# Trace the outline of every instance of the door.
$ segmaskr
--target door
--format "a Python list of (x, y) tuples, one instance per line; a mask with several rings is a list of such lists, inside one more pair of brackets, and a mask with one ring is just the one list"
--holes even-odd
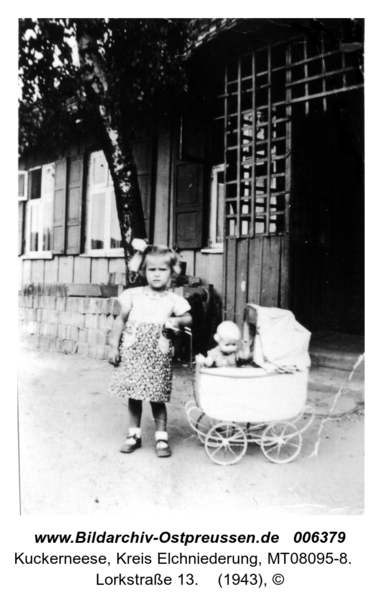
[(305, 114), (300, 106), (293, 109), (293, 205), (291, 213), (291, 284), (292, 288), (291, 307), (303, 324), (313, 331), (331, 329), (349, 333), (362, 334), (364, 318), (364, 233), (363, 122), (363, 99), (362, 90), (353, 90), (344, 94), (327, 98), (326, 111), (320, 102), (311, 102), (309, 114)]

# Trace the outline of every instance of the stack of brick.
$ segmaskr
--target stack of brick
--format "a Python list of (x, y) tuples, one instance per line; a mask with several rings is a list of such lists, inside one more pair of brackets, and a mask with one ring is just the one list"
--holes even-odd
[(105, 298), (101, 297), (84, 297), (66, 296), (67, 287), (63, 285), (47, 286), (34, 286), (26, 287), (19, 295), (20, 329), (22, 333), (32, 335), (38, 347), (48, 348), (67, 353), (76, 353), (99, 359), (107, 359), (109, 339), (115, 317), (120, 312), (120, 306), (116, 297)]
[[(66, 353), (76, 353), (99, 359), (108, 359), (109, 340), (115, 318), (121, 310), (116, 295), (121, 293), (124, 286), (118, 283), (105, 285), (91, 284), (33, 284), (26, 286), (19, 294), (19, 328), (21, 333), (32, 338), (38, 347), (51, 349)], [(186, 278), (189, 285), (173, 288), (176, 293), (188, 299), (191, 305), (193, 320), (193, 350), (197, 352), (205, 352), (210, 346), (208, 342), (213, 339), (217, 320), (212, 318), (213, 298), (213, 286), (201, 286), (199, 278)], [(186, 358), (189, 354), (189, 338), (184, 335), (175, 342), (175, 357), (181, 359)]]

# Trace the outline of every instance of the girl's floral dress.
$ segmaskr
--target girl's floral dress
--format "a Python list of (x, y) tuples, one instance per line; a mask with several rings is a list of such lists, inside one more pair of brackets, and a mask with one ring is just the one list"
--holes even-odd
[(162, 292), (153, 292), (148, 286), (129, 289), (124, 291), (119, 298), (121, 305), (130, 313), (122, 335), (120, 348), (121, 362), (114, 369), (110, 387), (110, 391), (122, 397), (126, 397), (149, 402), (169, 402), (172, 384), (172, 362), (173, 350), (171, 341), (165, 338), (162, 333), (165, 322), (172, 316), (181, 316), (190, 310), (190, 305), (185, 299), (169, 290)]

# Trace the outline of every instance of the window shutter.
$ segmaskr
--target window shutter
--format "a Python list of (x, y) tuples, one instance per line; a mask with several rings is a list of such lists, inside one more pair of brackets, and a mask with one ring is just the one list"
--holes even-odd
[(183, 163), (177, 165), (176, 190), (174, 216), (175, 221), (174, 226), (174, 234), (175, 244), (181, 249), (194, 249), (202, 247), (202, 231), (204, 172), (204, 165), (199, 163)]
[(55, 176), (55, 184), (53, 208), (53, 235), (52, 254), (63, 254), (65, 251), (65, 232), (66, 210), (67, 184), (67, 160), (65, 159), (56, 163)]
[(83, 158), (80, 157), (75, 159), (71, 159), (68, 166), (69, 171), (68, 176), (68, 192), (67, 215), (67, 230), (66, 235), (67, 243), (66, 254), (79, 254), (81, 249), (81, 225), (82, 203), (83, 162)]

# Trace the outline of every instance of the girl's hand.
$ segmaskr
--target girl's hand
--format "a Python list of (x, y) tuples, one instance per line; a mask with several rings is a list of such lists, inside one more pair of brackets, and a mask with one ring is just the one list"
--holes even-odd
[(113, 366), (117, 366), (120, 362), (120, 353), (118, 348), (114, 346), (110, 346), (109, 349), (109, 354), (108, 359), (109, 363), (115, 365)]
[(179, 329), (178, 325), (178, 321), (177, 318), (169, 318), (164, 325), (165, 329), (170, 329), (175, 330), (175, 331)]

